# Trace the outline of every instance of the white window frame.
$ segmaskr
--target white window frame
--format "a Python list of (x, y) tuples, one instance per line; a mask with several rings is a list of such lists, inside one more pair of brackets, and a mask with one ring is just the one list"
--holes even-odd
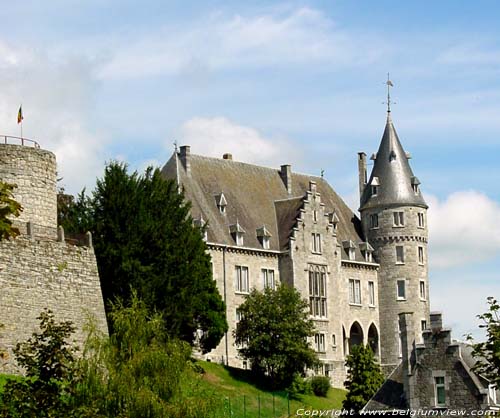
[(319, 353), (325, 353), (326, 351), (326, 337), (325, 333), (316, 333), (314, 336), (315, 347), (315, 351)]
[(404, 215), (404, 211), (394, 211), (393, 214), (393, 227), (404, 227), (405, 223)]
[(269, 249), (270, 247), (270, 237), (264, 236), (262, 238), (262, 243), (263, 249)]
[(247, 266), (243, 266), (237, 265), (235, 268), (235, 292), (237, 293), (248, 294), (250, 289), (249, 276), (249, 270)]
[(261, 268), (261, 274), (263, 282), (263, 287), (264, 289), (268, 287), (275, 291), (276, 287), (275, 276), (275, 271), (272, 269)]
[(313, 232), (311, 235), (312, 241), (312, 252), (317, 254), (321, 254), (322, 252), (321, 234)]
[[(434, 385), (435, 405), (437, 407), (446, 407), (446, 377), (444, 376), (434, 376)], [(438, 391), (441, 387), (442, 388), (444, 395), (444, 402), (442, 403), (439, 402), (439, 398)], [(438, 383), (438, 379), (443, 379), (441, 380), (443, 381)]]
[(422, 228), (421, 229), (425, 228), (425, 216), (423, 212), (419, 212), (417, 213), (418, 221), (418, 228)]
[(423, 246), (419, 246), (417, 247), (418, 257), (418, 261), (419, 265), (424, 265), (425, 263), (424, 248)]
[(419, 283), (419, 294), (420, 300), (424, 300), (423, 301), (427, 300), (426, 282), (424, 280), (420, 280)]
[[(406, 279), (398, 279), (396, 282), (396, 298), (398, 301), (402, 301), (407, 299)], [(403, 296), (400, 296), (400, 288), (399, 284), (402, 283), (403, 283), (403, 288), (402, 286), (403, 292)]]
[(373, 307), (376, 305), (375, 290), (375, 285), (374, 281), (368, 281), (368, 288), (369, 302), (369, 306)]
[[(397, 245), (396, 247), (395, 245), (396, 259), (396, 264), (405, 264), (405, 247), (401, 245)], [(401, 249), (401, 254), (398, 253), (398, 249)], [(402, 257), (399, 257), (400, 256)]]
[(235, 235), (236, 241), (236, 245), (241, 246), (245, 245), (244, 244), (244, 234), (239, 232), (236, 232)]
[(362, 304), (361, 291), (361, 281), (357, 279), (349, 279), (349, 303), (352, 305), (360, 305)]

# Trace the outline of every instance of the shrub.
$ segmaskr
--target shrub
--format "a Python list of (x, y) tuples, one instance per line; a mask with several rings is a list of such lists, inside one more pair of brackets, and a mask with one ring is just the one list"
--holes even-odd
[(291, 384), (287, 389), (288, 396), (293, 399), (297, 399), (299, 394), (308, 394), (312, 393), (310, 381), (305, 379), (298, 373), (296, 373)]
[(316, 396), (326, 397), (329, 390), (331, 386), (329, 377), (324, 376), (315, 376), (311, 378), (310, 382), (311, 388), (313, 392)]

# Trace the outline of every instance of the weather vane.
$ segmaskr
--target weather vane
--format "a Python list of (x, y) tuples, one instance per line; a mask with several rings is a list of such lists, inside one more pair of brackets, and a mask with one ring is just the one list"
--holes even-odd
[(178, 149), (178, 145), (177, 140), (174, 140), (173, 144), (174, 146), (175, 151), (177, 154)]
[(387, 86), (387, 102), (383, 102), (383, 104), (387, 104), (387, 112), (390, 113), (391, 111), (391, 107), (390, 109), (391, 103), (396, 105), (396, 102), (392, 102), (390, 96), (390, 88), (394, 86), (392, 82), (389, 77), (389, 73), (387, 73), (387, 80), (385, 83)]

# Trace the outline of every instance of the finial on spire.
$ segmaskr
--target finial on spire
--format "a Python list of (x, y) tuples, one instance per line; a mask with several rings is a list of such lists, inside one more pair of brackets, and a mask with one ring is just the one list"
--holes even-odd
[(175, 151), (177, 154), (178, 150), (178, 145), (177, 140), (174, 140), (173, 144), (174, 146)]
[(392, 101), (391, 103), (390, 92), (390, 88), (394, 86), (392, 82), (389, 77), (389, 73), (387, 73), (387, 80), (385, 84), (387, 85), (387, 103), (386, 101), (387, 107), (387, 113), (389, 113), (391, 112), (391, 108), (390, 108)]

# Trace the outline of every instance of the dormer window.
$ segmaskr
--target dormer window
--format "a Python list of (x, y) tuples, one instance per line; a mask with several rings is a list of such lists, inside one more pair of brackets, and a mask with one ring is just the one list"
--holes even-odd
[(371, 190), (371, 196), (376, 196), (378, 195), (379, 185), (380, 185), (378, 177), (373, 177), (371, 183), (370, 182)]
[(270, 233), (266, 226), (264, 225), (256, 230), (257, 237), (263, 248), (264, 249), (269, 249), (270, 247), (270, 239), (272, 235)]
[(224, 195), (224, 193), (221, 193), (215, 196), (216, 200), (216, 204), (221, 214), (226, 214), (227, 201)]
[(374, 250), (372, 246), (367, 242), (361, 242), (359, 245), (360, 250), (365, 261), (370, 263), (373, 262), (373, 257), (372, 255)]
[(419, 188), (420, 182), (418, 178), (416, 177), (412, 177), (411, 182), (412, 188), (415, 194), (418, 194), (419, 192)]
[(337, 231), (338, 223), (339, 223), (339, 219), (335, 211), (334, 211), (329, 214), (329, 221), (332, 226), (334, 233)]
[(343, 241), (343, 247), (347, 254), (349, 259), (350, 260), (354, 261), (355, 259), (355, 252), (356, 246), (353, 241), (349, 240), (345, 240), (347, 241)]
[(231, 235), (238, 246), (243, 246), (244, 242), (244, 237), (245, 231), (241, 226), (237, 220), (236, 224), (233, 224), (229, 227)]
[(193, 222), (195, 226), (197, 226), (201, 230), (204, 242), (205, 241), (206, 242), (208, 238), (208, 222), (204, 220), (203, 216), (201, 214), (200, 217), (195, 219), (194, 220)]

